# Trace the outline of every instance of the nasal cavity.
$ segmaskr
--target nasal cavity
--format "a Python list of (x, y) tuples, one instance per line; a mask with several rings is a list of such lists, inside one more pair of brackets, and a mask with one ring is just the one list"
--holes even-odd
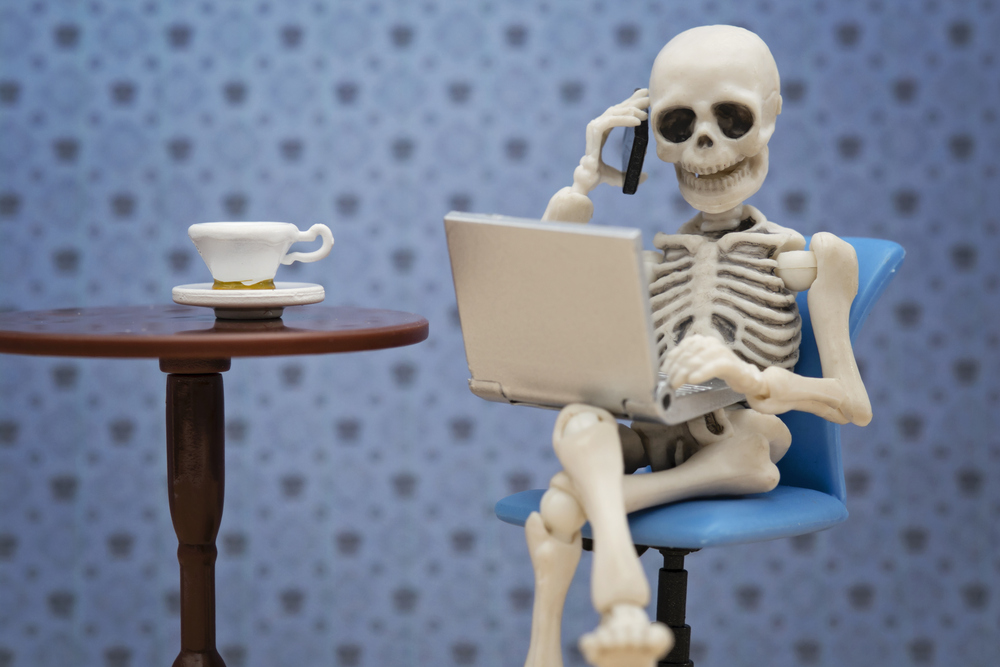
[(708, 135), (703, 135), (698, 138), (697, 145), (700, 148), (710, 148), (714, 145), (712, 140)]

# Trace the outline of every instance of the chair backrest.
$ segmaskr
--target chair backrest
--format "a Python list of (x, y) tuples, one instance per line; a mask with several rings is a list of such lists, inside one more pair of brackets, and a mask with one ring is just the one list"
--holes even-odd
[[(846, 490), (840, 445), (840, 426), (808, 413), (790, 411), (781, 417), (792, 432), (792, 446), (778, 464), (782, 485), (814, 489), (834, 496), (845, 502)], [(850, 311), (849, 327), (852, 344), (875, 303), (885, 290), (903, 259), (905, 252), (899, 244), (890, 241), (864, 238), (844, 238), (856, 249), (859, 266), (859, 289)], [(805, 376), (822, 377), (822, 370), (807, 305), (807, 291), (798, 294), (797, 302), (803, 322), (800, 356), (794, 372)]]

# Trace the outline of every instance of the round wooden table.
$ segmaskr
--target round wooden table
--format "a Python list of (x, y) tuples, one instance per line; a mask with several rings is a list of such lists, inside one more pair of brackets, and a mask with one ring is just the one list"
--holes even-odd
[(181, 650), (173, 667), (225, 666), (216, 648), (214, 571), (217, 552), (215, 542), (221, 522), (224, 494), (224, 405), (222, 373), (230, 368), (231, 357), (316, 354), (380, 349), (414, 344), (428, 338), (428, 322), (420, 316), (394, 311), (346, 307), (305, 306), (287, 309), (280, 320), (217, 320), (209, 309), (176, 305), (71, 309), (0, 313), (0, 353), (54, 356), (125, 358), (159, 358), (161, 371), (168, 372), (166, 406), (167, 466), (170, 513), (179, 544), (181, 620)]

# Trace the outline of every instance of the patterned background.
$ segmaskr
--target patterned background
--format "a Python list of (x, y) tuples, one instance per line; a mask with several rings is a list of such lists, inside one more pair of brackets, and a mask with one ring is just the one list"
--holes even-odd
[[(996, 408), (1000, 399), (998, 126), (1000, 5), (992, 0), (942, 1), (444, 2), (6, 0), (0, 4), (0, 308), (7, 310), (169, 302), (171, 286), (208, 278), (184, 231), (193, 222), (226, 218), (330, 224), (338, 243), (325, 262), (281, 268), (279, 278), (323, 283), (328, 302), (418, 311), (431, 321), (431, 339), (416, 347), (366, 354), (238, 360), (226, 375), (228, 484), (218, 566), (219, 646), (229, 665), (517, 665), (527, 648), (532, 578), (521, 531), (493, 519), (492, 504), (510, 492), (542, 485), (557, 468), (548, 438), (555, 414), (489, 404), (470, 395), (440, 218), (450, 208), (538, 217), (550, 195), (571, 180), (587, 121), (646, 82), (652, 59), (669, 37), (696, 24), (735, 22), (767, 40), (782, 72), (785, 106), (771, 145), (771, 175), (753, 202), (773, 220), (803, 231), (886, 237), (905, 244), (908, 261), (860, 336), (857, 351), (877, 414), (870, 427), (844, 431), (851, 520), (830, 531), (795, 539), (707, 551), (688, 557), (696, 665), (995, 665), (1000, 651), (1000, 487)], [(162, 376), (154, 361), (1, 357), (0, 362), (0, 666), (81, 665), (124, 667), (170, 664), (179, 644), (177, 568), (166, 500)], [(650, 156), (650, 179), (633, 198), (606, 188), (595, 193), (596, 221), (671, 231), (692, 213), (677, 194), (673, 171)], [(574, 639), (592, 626), (585, 558), (569, 601), (565, 634), (569, 665), (582, 665)]]

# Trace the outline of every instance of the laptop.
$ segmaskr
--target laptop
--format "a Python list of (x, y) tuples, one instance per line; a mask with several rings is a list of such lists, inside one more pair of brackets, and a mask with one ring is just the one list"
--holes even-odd
[(557, 409), (574, 402), (604, 408), (619, 418), (677, 424), (745, 399), (718, 379), (673, 390), (659, 369), (646, 272), (643, 260), (641, 232), (637, 229), (523, 219), (506, 216), (451, 212), (444, 219), (459, 313), (470, 374), (469, 387), (475, 395), (490, 401)]

